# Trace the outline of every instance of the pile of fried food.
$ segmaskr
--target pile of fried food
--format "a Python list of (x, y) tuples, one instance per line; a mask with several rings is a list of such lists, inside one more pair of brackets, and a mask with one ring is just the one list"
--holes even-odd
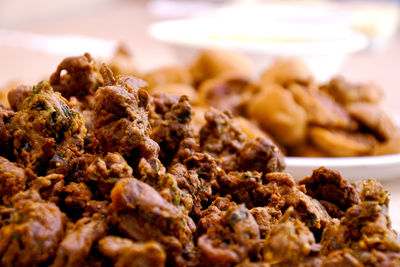
[(379, 183), (372, 179), (351, 184), (336, 171), (322, 167), (296, 183), (290, 174), (284, 173), (285, 163), (279, 150), (267, 137), (250, 138), (241, 130), (231, 112), (211, 109), (204, 114), (205, 122), (196, 133), (191, 125), (193, 110), (188, 97), (149, 92), (147, 82), (132, 76), (115, 75), (104, 63), (100, 68), (89, 55), (65, 58), (49, 79), (34, 86), (17, 86), (8, 93), (9, 108), (0, 106), (0, 266), (265, 266), (400, 266), (400, 246), (388, 216), (388, 194)]
[[(188, 67), (166, 67), (147, 73), (143, 77), (149, 84), (151, 92), (164, 92), (177, 95), (186, 94), (194, 108), (195, 118), (201, 121), (208, 106), (223, 110), (228, 110), (239, 117), (239, 125), (249, 136), (269, 135), (286, 155), (308, 157), (336, 157), (378, 155), (400, 153), (400, 131), (393, 121), (378, 105), (383, 95), (381, 88), (373, 83), (353, 84), (340, 77), (335, 77), (325, 84), (318, 84), (310, 70), (299, 60), (279, 60), (265, 71), (257, 81), (253, 81), (251, 61), (243, 55), (235, 52), (206, 50), (200, 53), (196, 61)], [(121, 62), (122, 56), (117, 55), (114, 62)], [(126, 67), (119, 69), (123, 72), (130, 72)]]

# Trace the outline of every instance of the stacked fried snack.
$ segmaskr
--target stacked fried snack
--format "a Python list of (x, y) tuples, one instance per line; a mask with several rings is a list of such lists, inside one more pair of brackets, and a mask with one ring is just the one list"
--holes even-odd
[(196, 135), (191, 126), (192, 109), (187, 96), (178, 97), (161, 93), (148, 94), (145, 81), (129, 76), (115, 76), (105, 64), (99, 69), (89, 54), (83, 56), (66, 58), (48, 80), (31, 87), (20, 86), (8, 92), (9, 109), (0, 107), (0, 266), (7, 266), (284, 266), (398, 266), (400, 262), (400, 245), (391, 227), (388, 211), (388, 194), (374, 179), (351, 184), (337, 172), (321, 167), (296, 184), (290, 174), (281, 172), (285, 166), (282, 156), (276, 146), (265, 137), (247, 138), (230, 113), (212, 109), (205, 113), (205, 122)]
[(272, 137), (285, 153), (290, 156), (335, 157), (377, 155), (400, 153), (400, 131), (393, 121), (378, 105), (383, 95), (382, 90), (374, 83), (354, 84), (346, 81), (340, 77), (335, 77), (326, 84), (319, 85), (308, 68), (300, 60), (279, 60), (263, 73), (258, 81), (253, 81), (251, 63), (244, 55), (235, 52), (219, 51), (203, 51), (190, 67), (166, 67), (148, 73), (142, 77), (149, 83), (151, 92), (157, 91), (178, 94), (186, 94), (193, 105), (195, 113), (200, 113), (200, 123), (207, 106), (230, 111), (235, 115), (240, 117), (240, 125), (247, 134)]

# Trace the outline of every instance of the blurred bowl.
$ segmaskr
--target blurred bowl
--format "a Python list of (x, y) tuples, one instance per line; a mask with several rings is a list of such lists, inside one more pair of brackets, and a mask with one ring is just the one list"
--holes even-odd
[(275, 22), (257, 18), (251, 19), (244, 19), (199, 18), (193, 19), (171, 20), (152, 24), (149, 29), (150, 36), (169, 45), (176, 53), (180, 61), (191, 62), (200, 49), (219, 49), (238, 50), (245, 53), (254, 63), (256, 76), (271, 65), (276, 58), (289, 57), (296, 57), (302, 59), (311, 69), (319, 81), (325, 81), (337, 72), (349, 54), (364, 49), (368, 43), (367, 38), (351, 29), (339, 25), (325, 24), (305, 24), (289, 22)]

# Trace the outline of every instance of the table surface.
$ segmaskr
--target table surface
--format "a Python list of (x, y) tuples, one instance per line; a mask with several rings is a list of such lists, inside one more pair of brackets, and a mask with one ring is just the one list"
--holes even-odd
[[(147, 34), (147, 26), (157, 19), (146, 13), (146, 1), (126, 1), (121, 0), (107, 2), (92, 8), (71, 14), (65, 14), (57, 17), (53, 16), (7, 25), (10, 29), (41, 34), (59, 34), (72, 33), (122, 41), (133, 49), (137, 65), (146, 70), (164, 65), (175, 64), (179, 62), (171, 51), (165, 46), (152, 40)], [(398, 102), (400, 95), (400, 37), (396, 36), (386, 49), (380, 52), (361, 52), (350, 57), (339, 72), (350, 80), (359, 81), (373, 80), (384, 88), (386, 97), (383, 101), (382, 106), (390, 115), (400, 117), (400, 106)], [(12, 80), (18, 80), (30, 84), (34, 83), (53, 72), (58, 63), (62, 60), (63, 56), (53, 55), (8, 46), (0, 45), (0, 86)], [(400, 226), (400, 173), (398, 180), (386, 181), (382, 182), (384, 186), (391, 193), (390, 212), (393, 223)]]

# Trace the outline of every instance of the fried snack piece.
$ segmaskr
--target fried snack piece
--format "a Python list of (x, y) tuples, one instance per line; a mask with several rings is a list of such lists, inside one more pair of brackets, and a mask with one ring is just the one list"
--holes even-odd
[(202, 260), (202, 265), (207, 266), (228, 266), (242, 261), (247, 258), (258, 254), (261, 242), (260, 237), (260, 232), (256, 221), (250, 212), (246, 209), (244, 205), (237, 205), (233, 202), (225, 210), (221, 210), (213, 203), (208, 209), (203, 212), (203, 216), (199, 221), (199, 232), (206, 232), (198, 237), (198, 245), (199, 253)]
[(204, 81), (218, 76), (224, 73), (231, 72), (238, 73), (242, 74), (248, 77), (252, 76), (253, 67), (252, 63), (248, 57), (241, 53), (236, 51), (216, 50), (203, 50), (198, 56), (194, 63), (190, 67), (190, 71), (194, 80), (195, 84), (199, 84)]
[(94, 131), (95, 137), (99, 140), (104, 151), (109, 152), (118, 152), (123, 155), (149, 158), (157, 155), (159, 150), (158, 144), (149, 137), (151, 126), (148, 118), (149, 106), (149, 96), (145, 88), (148, 85), (142, 80), (128, 76), (122, 76), (115, 80), (112, 74), (104, 72), (105, 76), (104, 80), (108, 81), (107, 86), (101, 87), (96, 91), (95, 98), (95, 104), (93, 108), (95, 112), (94, 125)]
[(312, 175), (299, 180), (299, 185), (305, 185), (307, 195), (311, 196), (313, 198), (318, 199), (332, 217), (338, 218), (342, 217), (345, 211), (353, 205), (360, 203), (360, 198), (355, 188), (350, 184), (348, 180), (343, 178), (338, 171), (333, 170), (323, 167), (321, 167), (313, 171)]
[(23, 103), (21, 108), (12, 119), (11, 124), (11, 128), (14, 139), (14, 153), (20, 163), (40, 174), (53, 172), (65, 174), (68, 173), (71, 166), (69, 162), (83, 154), (84, 138), (86, 134), (86, 130), (83, 119), (79, 113), (71, 109), (69, 102), (58, 93), (55, 93), (50, 85), (46, 82), (41, 82), (34, 87), (32, 92)]
[(154, 70), (150, 72), (143, 76), (143, 79), (149, 84), (149, 88), (154, 91), (154, 88), (162, 85), (173, 84), (185, 84), (189, 86), (192, 85), (193, 81), (192, 76), (190, 72), (187, 68), (179, 66), (172, 66), (168, 67), (165, 67)]
[(199, 102), (197, 93), (194, 88), (190, 85), (186, 84), (172, 83), (167, 83), (169, 84), (164, 84), (156, 86), (150, 89), (152, 93), (153, 92), (159, 92), (179, 97), (185, 94), (188, 98), (190, 103), (192, 104), (196, 104)]
[(111, 258), (115, 263), (115, 267), (141, 266), (146, 267), (161, 267), (165, 266), (166, 256), (165, 252), (160, 244), (154, 241), (144, 242), (133, 242), (129, 239), (115, 236), (107, 236), (98, 241), (99, 247), (99, 251), (104, 255)]
[(132, 53), (127, 46), (121, 43), (118, 48), (117, 50), (110, 60), (108, 64), (110, 68), (115, 74), (120, 75), (135, 75), (135, 76), (139, 74), (139, 72), (136, 65), (135, 64)]
[(227, 110), (231, 111), (235, 115), (243, 113), (243, 107), (246, 100), (244, 96), (249, 90), (250, 80), (247, 76), (239, 73), (225, 73), (211, 79), (209, 79), (200, 84), (198, 89), (200, 104), (206, 105), (220, 110)]
[(252, 214), (256, 221), (259, 226), (260, 234), (261, 239), (265, 239), (269, 234), (273, 228), (279, 221), (280, 217), (282, 216), (282, 212), (272, 207), (255, 207), (250, 210), (251, 215)]
[(0, 157), (0, 192), (1, 200), (3, 204), (9, 204), (9, 199), (20, 191), (24, 191), (27, 183), (27, 178), (25, 174), (25, 170), (14, 163), (10, 161), (3, 157)]
[(57, 69), (50, 77), (49, 82), (55, 91), (59, 92), (68, 99), (72, 96), (80, 98), (84, 97), (89, 94), (93, 95), (99, 86), (103, 84), (103, 79), (93, 59), (90, 54), (86, 53), (82, 56), (72, 57), (65, 58), (58, 66)]
[(20, 85), (9, 91), (7, 96), (11, 109), (12, 109), (17, 112), (18, 111), (22, 108), (23, 101), (30, 95), (32, 91), (32, 86)]
[[(329, 225), (323, 233), (321, 241), (321, 252), (327, 256), (330, 252), (348, 248), (352, 250), (355, 254), (357, 259), (364, 264), (369, 265), (372, 261), (377, 266), (381, 266), (380, 264), (388, 259), (399, 262), (400, 258), (400, 245), (395, 234), (390, 227), (390, 221), (387, 212), (387, 206), (376, 201), (365, 201), (358, 204), (354, 205), (346, 211), (340, 222), (336, 219)], [(380, 253), (374, 253), (375, 250)], [(393, 265), (384, 265), (387, 266), (395, 266)]]
[(275, 83), (285, 87), (292, 83), (296, 83), (307, 86), (311, 85), (315, 80), (311, 71), (305, 64), (305, 63), (298, 59), (282, 59), (274, 62), (271, 67), (261, 74), (260, 83), (262, 84)]
[(112, 211), (119, 228), (123, 232), (128, 236), (138, 241), (147, 241), (154, 240), (161, 243), (171, 258), (168, 260), (177, 264), (183, 261), (182, 256), (189, 257), (193, 249), (192, 231), (196, 228), (192, 220), (186, 215), (182, 213), (181, 209), (166, 201), (154, 188), (147, 184), (132, 178), (125, 178), (119, 180), (115, 185), (111, 192), (112, 205)]
[(321, 90), (326, 92), (334, 98), (338, 102), (345, 105), (355, 102), (363, 102), (378, 103), (382, 99), (383, 95), (383, 91), (380, 87), (373, 83), (356, 84), (348, 82), (344, 78), (339, 76), (331, 79), (328, 84), (321, 86)]
[(159, 144), (161, 151), (160, 155), (160, 159), (164, 162), (170, 162), (173, 158), (178, 149), (179, 144), (183, 139), (191, 137), (193, 135), (189, 125), (191, 118), (191, 107), (186, 96), (181, 96), (178, 102), (170, 107), (170, 110), (164, 114), (164, 118), (157, 123), (154, 124), (151, 133), (151, 138)]
[(355, 103), (349, 104), (346, 108), (352, 117), (358, 121), (361, 124), (370, 130), (379, 140), (383, 141), (387, 141), (395, 136), (395, 135), (400, 133), (400, 130), (386, 113), (376, 105), (369, 103), (359, 102)]
[(260, 125), (264, 129), (273, 136), (276, 141), (285, 146), (292, 146), (297, 145), (305, 141), (307, 126), (307, 114), (302, 106), (296, 103), (291, 93), (280, 86), (275, 84), (267, 84), (259, 94), (255, 95), (251, 103), (247, 108), (248, 113), (250, 118), (255, 119)]
[(319, 127), (310, 127), (309, 132), (309, 136), (310, 140), (315, 146), (331, 156), (336, 157), (344, 157), (359, 156), (363, 156), (371, 154), (373, 148), (377, 143), (376, 139), (372, 136), (367, 134), (357, 133), (350, 133), (345, 131), (339, 130), (332, 130), (326, 129)]
[(85, 217), (78, 220), (72, 227), (68, 229), (65, 236), (59, 245), (54, 261), (51, 267), (60, 267), (67, 266), (71, 267), (78, 266), (83, 266), (87, 263), (89, 254), (92, 247), (94, 243), (101, 238), (106, 235), (107, 231), (107, 226), (105, 222), (100, 218), (89, 218)]
[(350, 116), (345, 109), (335, 102), (329, 97), (323, 93), (319, 91), (310, 89), (298, 84), (289, 84), (289, 89), (293, 95), (294, 100), (306, 111), (309, 124), (329, 128), (333, 128), (354, 129), (356, 126), (355, 122), (351, 120)]
[(256, 138), (258, 139), (248, 140), (239, 152), (237, 161), (240, 169), (244, 171), (257, 171), (262, 172), (265, 174), (271, 172), (278, 172), (284, 170), (286, 166), (284, 159), (281, 153), (277, 147), (269, 140), (264, 138)]
[(233, 119), (233, 115), (229, 111), (222, 112), (212, 108), (205, 113), (205, 118), (207, 122), (200, 130), (200, 146), (201, 150), (209, 153), (213, 155), (223, 156), (238, 152), (243, 146), (246, 140), (246, 136), (241, 130)]
[(42, 201), (37, 191), (25, 191), (17, 194), (11, 200), (14, 209), (13, 214), (0, 229), (0, 264), (3, 266), (37, 266), (48, 261), (55, 255), (58, 245), (61, 240), (64, 233), (64, 229), (66, 218), (65, 216), (54, 203), (49, 203)]
[(11, 121), (13, 117), (16, 114), (11, 110), (10, 110), (3, 108), (0, 104), (0, 141), (1, 139), (0, 146), (0, 155), (9, 158), (11, 158), (13, 153), (12, 154), (13, 148), (13, 135), (11, 129)]
[(315, 238), (311, 231), (300, 220), (290, 217), (294, 212), (294, 208), (290, 207), (281, 218), (278, 224), (275, 225), (265, 240), (265, 244), (263, 252), (263, 260), (268, 263), (273, 264), (285, 265), (289, 266), (304, 261), (307, 256), (311, 253), (312, 247), (315, 243)]
[(119, 179), (123, 178), (132, 177), (132, 169), (125, 160), (118, 152), (113, 153), (109, 152), (104, 156), (96, 156), (92, 158), (90, 165), (86, 169), (84, 178), (82, 180), (90, 184), (95, 184), (97, 188), (105, 199), (110, 199), (110, 192), (114, 185)]

